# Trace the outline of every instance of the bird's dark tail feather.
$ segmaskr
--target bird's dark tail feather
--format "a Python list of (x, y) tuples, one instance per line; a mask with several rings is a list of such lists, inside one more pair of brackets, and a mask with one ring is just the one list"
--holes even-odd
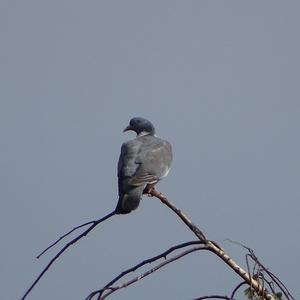
[(118, 203), (116, 208), (115, 211), (116, 214), (127, 214), (134, 210), (138, 207), (142, 197), (143, 187), (139, 187), (134, 189), (133, 189), (122, 195), (120, 195)]

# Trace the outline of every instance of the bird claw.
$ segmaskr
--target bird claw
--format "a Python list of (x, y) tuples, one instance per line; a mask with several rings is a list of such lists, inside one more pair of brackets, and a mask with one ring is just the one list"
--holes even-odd
[(144, 190), (143, 193), (143, 194), (147, 194), (149, 198), (150, 197), (153, 197), (153, 195), (151, 194), (154, 190), (155, 192), (155, 187), (152, 185), (147, 185)]

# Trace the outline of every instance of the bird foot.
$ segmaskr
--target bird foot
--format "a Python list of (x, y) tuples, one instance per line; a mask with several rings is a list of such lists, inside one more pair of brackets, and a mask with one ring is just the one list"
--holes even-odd
[(150, 197), (152, 197), (154, 196), (150, 193), (153, 191), (155, 191), (155, 189), (154, 185), (147, 185), (144, 190), (143, 193), (143, 194), (147, 194), (149, 198)]

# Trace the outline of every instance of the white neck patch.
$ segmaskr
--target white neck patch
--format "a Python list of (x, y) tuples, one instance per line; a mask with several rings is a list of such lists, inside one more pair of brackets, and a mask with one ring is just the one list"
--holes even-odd
[(140, 136), (145, 136), (150, 134), (150, 133), (146, 131), (142, 131), (142, 132), (137, 135)]

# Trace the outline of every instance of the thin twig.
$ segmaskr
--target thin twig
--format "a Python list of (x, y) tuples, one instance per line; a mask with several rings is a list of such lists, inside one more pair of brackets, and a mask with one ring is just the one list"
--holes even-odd
[(116, 283), (117, 281), (126, 275), (137, 270), (138, 269), (147, 264), (153, 263), (155, 261), (159, 259), (164, 258), (166, 259), (167, 255), (168, 255), (176, 250), (192, 245), (199, 244), (203, 244), (203, 242), (199, 241), (189, 241), (191, 242), (182, 243), (172, 247), (160, 254), (145, 260), (130, 268), (126, 270), (121, 273), (108, 283), (101, 289), (93, 292), (86, 298), (86, 300), (91, 299), (92, 299), (95, 294), (99, 294), (99, 296), (101, 296), (105, 290), (111, 289), (112, 284)]
[(75, 227), (71, 230), (66, 233), (60, 237), (54, 242), (46, 248), (38, 255), (35, 257), (38, 259), (49, 250), (63, 239), (75, 231), (81, 228), (90, 224), (92, 224), (96, 222), (95, 220), (91, 221), (90, 221)]
[(212, 299), (220, 299), (231, 300), (233, 299), (226, 296), (216, 295), (211, 295), (209, 296), (204, 296), (197, 298), (193, 299), (193, 300), (197, 300)]
[[(255, 265), (257, 264), (261, 270), (265, 272), (271, 279), (273, 283), (275, 283), (280, 290), (286, 297), (287, 299), (291, 299), (293, 300), (295, 299), (291, 294), (287, 288), (283, 283), (276, 275), (271, 272), (260, 262), (258, 258), (255, 254), (254, 250), (247, 246), (239, 242), (238, 242), (228, 239), (230, 242), (238, 245), (242, 247), (248, 251), (250, 253), (245, 256), (250, 256), (253, 261)], [(262, 272), (258, 270), (258, 274)], [(263, 282), (265, 281), (264, 279)]]
[(94, 228), (99, 224), (105, 220), (115, 215), (115, 211), (113, 211), (102, 218), (97, 220), (93, 221), (91, 226), (82, 233), (72, 240), (65, 245), (50, 261), (29, 288), (20, 300), (24, 300), (34, 287), (48, 270), (55, 261), (72, 245), (74, 244), (83, 237), (85, 236)]
[(236, 293), (240, 287), (246, 284), (249, 284), (245, 281), (242, 281), (241, 283), (236, 286), (231, 295), (230, 299), (234, 299), (234, 297)]
[[(248, 254), (244, 257), (246, 257), (246, 261), (247, 269), (248, 273), (251, 274), (250, 272), (250, 268), (249, 259), (248, 260), (249, 255)], [(252, 291), (252, 280), (255, 270), (255, 265), (253, 268), (252, 275), (250, 277), (250, 288)], [(253, 300), (253, 297), (251, 293), (250, 294), (250, 300)]]
[[(102, 296), (98, 296), (97, 300), (103, 300), (106, 298), (111, 294), (120, 289), (125, 288), (134, 283), (153, 273), (154, 272), (170, 263), (183, 257), (193, 252), (200, 250), (207, 250), (207, 247), (203, 245), (195, 247), (194, 247), (183, 252), (175, 256), (165, 260), (165, 261), (149, 270), (142, 274), (136, 277), (121, 285), (114, 287), (109, 287), (110, 291), (106, 293), (106, 294)], [(93, 298), (86, 298), (90, 300)]]

